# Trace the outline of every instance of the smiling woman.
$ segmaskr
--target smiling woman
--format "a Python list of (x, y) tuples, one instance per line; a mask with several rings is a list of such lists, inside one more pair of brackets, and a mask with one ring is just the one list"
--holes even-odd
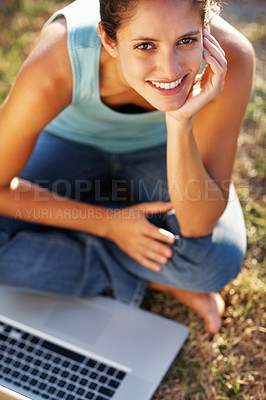
[[(180, 1), (177, 8), (177, 1), (167, 1), (167, 7), (163, 7), (160, 1), (144, 1), (140, 8), (135, 5), (134, 14), (130, 11), (130, 18), (128, 13), (133, 5), (131, 4), (126, 16), (118, 21), (117, 13), (114, 13), (116, 21), (113, 25), (106, 15), (106, 12), (102, 12), (103, 16), (99, 27), (103, 44), (108, 53), (113, 57), (120, 72), (121, 83), (134, 90), (156, 109), (163, 111), (167, 111), (176, 109), (183, 105), (193, 84), (195, 77), (199, 71), (203, 60), (203, 20), (192, 4), (194, 2)], [(106, 33), (106, 25), (121, 27), (116, 31)], [(125, 2), (121, 1), (118, 5), (119, 9), (122, 4), (125, 8)], [(103, 18), (107, 18), (107, 24)], [(103, 3), (100, 8), (103, 10)], [(160, 24), (163, 19), (164, 24)]]
[(167, 290), (201, 315), (209, 332), (216, 333), (220, 328), (224, 305), (219, 290), (239, 273), (245, 249), (245, 230), (240, 206), (234, 189), (230, 182), (239, 130), (250, 95), (253, 70), (253, 52), (247, 40), (218, 16), (219, 2), (212, 0), (100, 0), (100, 15), (92, 13), (89, 4), (95, 9), (96, 0), (77, 0), (53, 15), (45, 25), (34, 49), (22, 67), (8, 97), (0, 109), (0, 283), (30, 290), (73, 296), (84, 296), (107, 292), (124, 302), (140, 304), (147, 285), (160, 290)]

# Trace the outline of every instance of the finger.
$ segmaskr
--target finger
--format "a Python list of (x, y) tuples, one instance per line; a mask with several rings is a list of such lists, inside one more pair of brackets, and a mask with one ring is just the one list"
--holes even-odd
[(148, 238), (143, 238), (140, 246), (141, 246), (142, 253), (146, 255), (146, 253), (151, 252), (152, 254), (156, 254), (155, 258), (151, 257), (148, 257), (160, 262), (165, 263), (169, 260), (168, 259), (172, 257), (173, 253), (172, 249), (169, 246), (162, 243), (156, 240), (155, 240)]
[(223, 53), (220, 51), (218, 47), (217, 47), (212, 43), (205, 37), (204, 38), (204, 47), (209, 51), (210, 55), (216, 59), (223, 68), (226, 66), (227, 62), (225, 58)]
[(168, 258), (168, 257), (154, 251), (150, 249), (145, 249), (145, 257), (150, 260), (154, 262), (156, 262), (162, 264), (167, 264), (169, 259)]
[(216, 45), (225, 57), (225, 52), (224, 50), (214, 36), (210, 34), (207, 30), (204, 30), (203, 35), (204, 33), (204, 37), (205, 37), (211, 42)]
[(167, 243), (172, 244), (175, 242), (175, 235), (169, 231), (165, 230), (166, 229), (156, 227), (156, 226), (151, 223), (147, 221), (147, 224), (145, 228), (143, 233), (147, 236), (151, 238), (155, 239), (159, 241)]
[(137, 260), (141, 265), (156, 272), (160, 272), (162, 269), (161, 265), (152, 261), (145, 257), (141, 256), (139, 256)]
[(218, 80), (222, 78), (225, 74), (227, 69), (226, 67), (226, 63), (223, 67), (220, 63), (216, 58), (209, 54), (205, 52), (204, 51), (203, 56), (208, 65), (211, 69), (214, 75), (213, 77)]

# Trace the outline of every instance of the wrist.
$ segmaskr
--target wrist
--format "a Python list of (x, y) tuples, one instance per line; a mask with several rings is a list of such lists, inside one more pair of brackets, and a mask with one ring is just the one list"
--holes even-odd
[(113, 240), (115, 229), (116, 231), (117, 225), (115, 222), (116, 216), (119, 212), (119, 210), (115, 209), (107, 208), (103, 208), (102, 210), (102, 214), (100, 231), (100, 236), (104, 238), (109, 240)]
[(181, 131), (181, 133), (183, 133), (187, 131), (193, 131), (193, 117), (185, 117), (179, 118), (173, 113), (167, 112), (166, 115), (166, 121), (167, 131), (170, 132), (175, 132)]

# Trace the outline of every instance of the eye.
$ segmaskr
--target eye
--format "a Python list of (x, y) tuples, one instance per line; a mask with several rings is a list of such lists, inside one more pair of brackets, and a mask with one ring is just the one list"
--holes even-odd
[(188, 45), (193, 43), (197, 41), (197, 39), (195, 38), (187, 37), (182, 39), (181, 39), (179, 43), (178, 44)]
[(153, 50), (153, 46), (149, 43), (143, 43), (141, 44), (136, 46), (136, 49), (147, 51), (151, 50), (152, 48)]

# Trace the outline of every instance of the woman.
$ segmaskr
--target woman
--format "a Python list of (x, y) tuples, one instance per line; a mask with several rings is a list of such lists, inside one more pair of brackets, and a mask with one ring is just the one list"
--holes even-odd
[[(218, 10), (218, 2), (206, 0), (100, 0), (101, 21), (98, 27), (92, 21), (86, 0), (78, 0), (54, 15), (44, 27), (35, 48), (24, 64), (8, 97), (1, 108), (0, 189), (0, 277), (1, 283), (31, 290), (70, 296), (82, 296), (108, 292), (123, 302), (140, 304), (147, 284), (152, 288), (169, 291), (177, 299), (195, 310), (203, 319), (207, 330), (215, 334), (220, 328), (225, 305), (218, 291), (238, 274), (245, 250), (245, 230), (240, 206), (230, 181), (240, 127), (250, 94), (253, 68), (253, 55), (250, 45), (240, 34), (218, 17), (210, 19)], [(125, 186), (133, 205), (123, 204)], [(203, 61), (207, 64), (202, 75), (198, 75)], [(211, 35), (205, 28), (210, 24)]]

